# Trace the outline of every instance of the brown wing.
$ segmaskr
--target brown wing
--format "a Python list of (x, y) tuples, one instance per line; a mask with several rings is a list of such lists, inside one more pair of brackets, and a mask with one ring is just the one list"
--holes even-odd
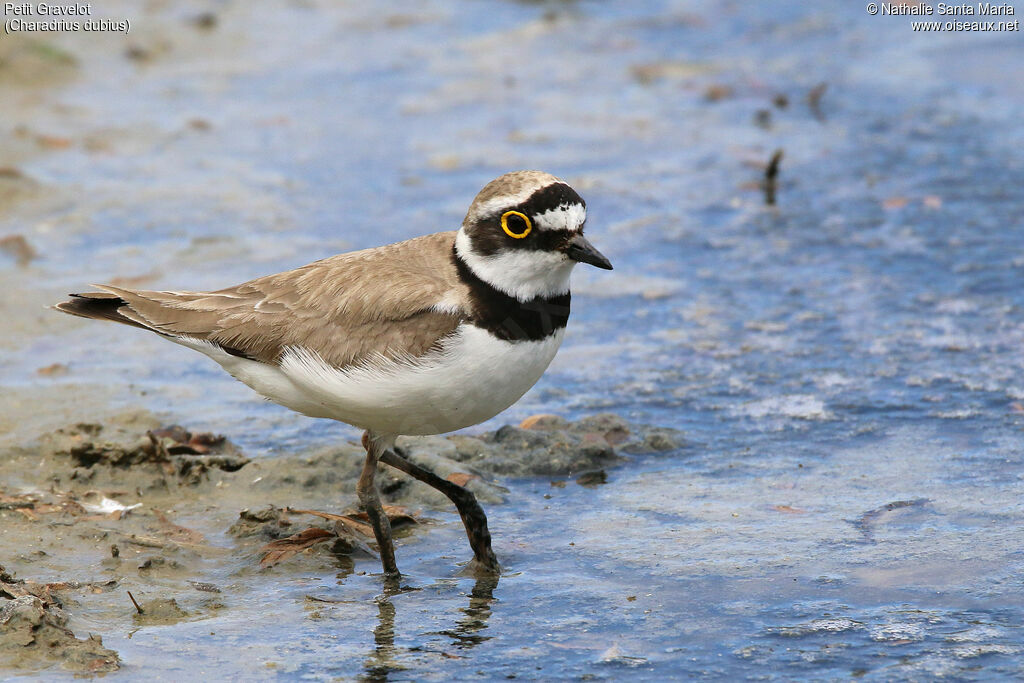
[(360, 362), (379, 351), (391, 356), (423, 354), (456, 328), (463, 318), (459, 311), (467, 296), (450, 257), (456, 233), (446, 231), (378, 248), (342, 254), (289, 271), (213, 292), (180, 292), (140, 291), (111, 286), (100, 286), (103, 292), (80, 294), (56, 307), (62, 311), (86, 317), (109, 319), (173, 336), (187, 336), (216, 343), (232, 353), (271, 363), (278, 362), (288, 346), (301, 346), (314, 351), (335, 368)]

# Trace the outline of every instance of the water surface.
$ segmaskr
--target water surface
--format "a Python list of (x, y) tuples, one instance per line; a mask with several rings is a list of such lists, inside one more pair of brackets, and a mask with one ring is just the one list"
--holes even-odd
[[(0, 212), (2, 233), (23, 235), (41, 256), (24, 268), (2, 256), (4, 330), (0, 373), (8, 443), (22, 442), (49, 428), (139, 406), (198, 429), (227, 433), (253, 457), (271, 457), (354, 437), (347, 427), (305, 419), (261, 401), (204, 358), (128, 329), (61, 318), (41, 309), (67, 292), (120, 276), (148, 288), (215, 288), (340, 252), (456, 227), (474, 193), (491, 178), (516, 168), (543, 168), (569, 181), (589, 202), (588, 235), (616, 265), (616, 271), (575, 273), (573, 317), (560, 355), (533, 391), (485, 429), (545, 411), (576, 418), (602, 411), (686, 431), (687, 447), (669, 455), (633, 458), (596, 489), (509, 478), (508, 503), (490, 507), (496, 549), (508, 570), (495, 585), (459, 574), (466, 551), (457, 518), (408, 539), (398, 548), (409, 590), (386, 596), (370, 559), (349, 568), (261, 572), (215, 562), (201, 578), (232, 585), (218, 614), (170, 626), (92, 623), (86, 610), (74, 615), (74, 630), (100, 632), (125, 661), (122, 677), (194, 675), (330, 679), (575, 678), (992, 679), (1024, 676), (1021, 428), (1024, 411), (1021, 105), (1019, 33), (913, 33), (906, 17), (869, 16), (859, 3), (465, 2), (436, 0), (407, 7), (296, 2), (256, 9), (246, 3), (218, 3), (214, 29), (197, 28), (198, 3), (140, 9), (132, 3), (105, 2), (101, 12), (134, 20), (129, 37), (45, 37), (75, 63), (45, 66), (49, 80), (27, 83), (4, 76), (2, 161), (25, 175)], [(776, 206), (766, 206), (759, 184), (768, 158), (784, 149)], [(67, 363), (63, 376), (39, 376), (38, 367)], [(11, 63), (30, 68), (32, 51)]]

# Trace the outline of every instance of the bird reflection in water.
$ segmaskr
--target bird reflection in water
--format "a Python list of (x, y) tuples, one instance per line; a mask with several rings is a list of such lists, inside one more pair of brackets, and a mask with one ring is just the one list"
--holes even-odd
[[(453, 628), (424, 634), (428, 636), (444, 636), (451, 639), (451, 644), (458, 650), (468, 650), (490, 639), (490, 636), (484, 635), (495, 599), (493, 594), (500, 577), (493, 575), (477, 577), (469, 596), (469, 606), (460, 609), (462, 616)], [(367, 659), (361, 681), (386, 681), (391, 673), (406, 669), (398, 659), (399, 652), (395, 645), (395, 627), (396, 609), (391, 599), (395, 595), (410, 589), (391, 589), (377, 599), (378, 613), (378, 624), (374, 631), (374, 647)], [(416, 646), (404, 651), (409, 652), (430, 652), (434, 650), (428, 646)], [(441, 654), (449, 654), (442, 650)]]
[(365, 681), (386, 681), (390, 672), (399, 671), (404, 668), (395, 661), (394, 628), (396, 611), (389, 595), (385, 594), (377, 599), (378, 612), (378, 624), (374, 631), (374, 638), (375, 646), (364, 667), (364, 674), (361, 679)]
[(495, 600), (493, 594), (498, 582), (497, 575), (478, 578), (470, 594), (469, 606), (460, 610), (464, 615), (454, 628), (438, 632), (436, 634), (450, 637), (454, 645), (461, 649), (468, 649), (487, 641), (490, 637), (483, 634), (487, 627), (489, 618), (492, 612), (491, 605)]

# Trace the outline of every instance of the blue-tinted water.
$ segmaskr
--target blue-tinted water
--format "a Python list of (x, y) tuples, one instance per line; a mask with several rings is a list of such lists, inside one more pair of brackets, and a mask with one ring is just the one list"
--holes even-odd
[[(569, 180), (589, 202), (588, 236), (615, 262), (616, 271), (575, 273), (573, 317), (564, 348), (537, 387), (488, 428), (547, 411), (575, 418), (602, 411), (686, 431), (689, 446), (671, 457), (625, 463), (600, 489), (551, 489), (547, 481), (508, 481), (510, 500), (490, 513), (508, 576), (489, 589), (452, 573), (463, 551), (455, 518), (401, 547), (417, 590), (382, 600), (376, 578), (278, 575), (259, 597), (238, 588), (230, 615), (105, 640), (130, 663), (192, 668), (169, 654), (192, 640), (220, 675), (232, 671), (241, 650), (253, 675), (325, 678), (571, 677), (863, 678), (1001, 678), (1021, 675), (1022, 466), (1024, 214), (1019, 33), (913, 33), (908, 17), (869, 16), (860, 3), (506, 3), (436, 1), (403, 8), (298, 4), (268, 9), (226, 3), (213, 33), (187, 27), (187, 9), (103, 8), (138, 16), (136, 41), (157, 55), (141, 65), (123, 57), (123, 40), (64, 42), (79, 59), (78, 77), (12, 109), (32, 131), (66, 135), (73, 143), (19, 165), (53, 195), (27, 199), (0, 217), (4, 232), (24, 234), (44, 255), (26, 271), (3, 262), (6, 289), (43, 292), (3, 305), (18, 320), (0, 365), (6, 390), (57, 402), (63, 415), (89, 417), (81, 392), (95, 388), (111, 406), (138, 404), (193, 427), (226, 432), (254, 456), (297, 450), (352, 436), (345, 427), (310, 421), (258, 400), (204, 359), (129, 330), (43, 315), (37, 304), (116, 276), (145, 276), (144, 288), (215, 288), (329, 255), (457, 226), (473, 194), (492, 177), (515, 168), (542, 168)], [(758, 183), (774, 150), (783, 149), (777, 207), (766, 207)], [(928, 501), (878, 514), (868, 534), (858, 519), (890, 502)], [(250, 615), (270, 602), (281, 622), (254, 629)], [(69, 362), (68, 376), (40, 379), (36, 367)], [(347, 602), (310, 607), (306, 593)], [(806, 99), (819, 83), (827, 85), (816, 110)]]

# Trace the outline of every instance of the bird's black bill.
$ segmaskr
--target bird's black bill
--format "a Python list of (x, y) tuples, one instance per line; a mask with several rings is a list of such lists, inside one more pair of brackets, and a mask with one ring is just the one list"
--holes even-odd
[(587, 240), (581, 235), (576, 235), (570, 242), (568, 248), (564, 251), (571, 259), (578, 262), (590, 264), (603, 269), (612, 270), (613, 267), (610, 261), (602, 254)]

